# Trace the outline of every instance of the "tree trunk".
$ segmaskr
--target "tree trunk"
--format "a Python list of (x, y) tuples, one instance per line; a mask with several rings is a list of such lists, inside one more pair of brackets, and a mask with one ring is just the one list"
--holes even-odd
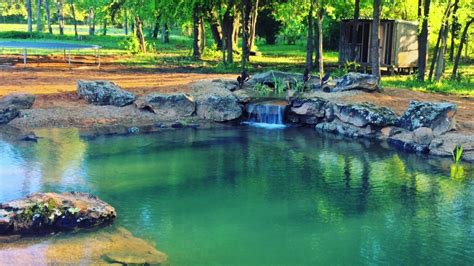
[(452, 20), (451, 33), (451, 40), (449, 56), (449, 60), (452, 62), (454, 58), (455, 40), (456, 39), (458, 34), (457, 33), (459, 25), (458, 21), (457, 12), (457, 11), (459, 7), (459, 0), (455, 0), (453, 8)]
[(234, 12), (231, 13), (232, 10), (234, 6), (234, 0), (230, 0), (227, 8), (226, 11), (223, 16), (222, 23), (222, 30), (223, 50), (223, 54), (224, 58), (226, 56), (224, 63), (233, 63), (233, 44), (234, 22)]
[(371, 29), (371, 36), (370, 57), (372, 74), (376, 76), (380, 81), (380, 71), (379, 48), (379, 34), (380, 16), (381, 0), (374, 0), (373, 3), (373, 21)]
[(108, 21), (107, 18), (104, 18), (103, 23), (102, 35), (105, 36), (106, 36), (107, 32)]
[(27, 9), (28, 25), (28, 32), (32, 33), (32, 5), (31, 0), (27, 0)]
[(449, 27), (447, 23), (442, 34), (441, 39), (440, 47), (437, 58), (435, 76), (435, 81), (439, 81), (444, 71), (445, 63), (445, 56), (447, 44), (447, 36), (449, 32)]
[(159, 38), (158, 37), (158, 34), (160, 29), (159, 24), (159, 18), (157, 15), (155, 23), (153, 28), (152, 35), (151, 37), (155, 39)]
[(46, 17), (47, 21), (48, 32), (51, 34), (53, 34), (51, 22), (50, 11), (50, 0), (45, 0)]
[(42, 0), (37, 0), (37, 32), (42, 32), (43, 30), (42, 15), (41, 8), (42, 4)]
[(254, 5), (253, 3), (250, 21), (250, 41), (249, 39), (250, 50), (253, 50), (255, 45), (256, 28), (258, 12), (259, 2), (259, 0), (255, 0)]
[(201, 58), (201, 46), (200, 48), (201, 42), (201, 27), (200, 22), (201, 24), (200, 13), (200, 9), (199, 7), (196, 3), (193, 8), (193, 57), (196, 59), (200, 60)]
[(241, 66), (243, 70), (246, 68), (246, 63), (249, 62), (250, 56), (250, 48), (251, 50), (250, 41), (250, 26), (251, 28), (250, 21), (250, 17), (252, 9), (252, 4), (251, 0), (243, 0), (241, 1), (242, 23), (242, 59)]
[(354, 16), (352, 24), (352, 32), (351, 34), (352, 38), (350, 54), (350, 59), (351, 61), (355, 61), (356, 59), (357, 53), (356, 55), (357, 41), (357, 28), (359, 20), (360, 12), (360, 0), (355, 0)]
[(454, 63), (453, 70), (452, 74), (451, 79), (455, 80), (457, 77), (457, 72), (460, 59), (462, 52), (463, 47), (466, 42), (467, 45), (467, 40), (468, 32), (470, 25), (474, 22), (474, 18), (471, 18), (466, 24), (463, 31), (460, 42), (456, 57)]
[(168, 43), (170, 42), (169, 35), (169, 29), (167, 23), (164, 23), (162, 27), (161, 40), (162, 43)]
[(95, 18), (94, 9), (93, 7), (89, 7), (89, 15), (88, 19), (89, 25), (89, 34), (90, 36), (94, 36), (95, 34)]
[[(238, 42), (240, 25), (240, 14), (237, 10), (237, 7), (234, 14), (234, 21), (232, 37), (233, 47), (238, 47)], [(236, 52), (238, 53), (237, 49)]]
[(423, 82), (425, 81), (425, 77), (427, 61), (428, 36), (428, 21), (430, 10), (430, 0), (424, 0), (424, 4), (422, 6), (422, 0), (418, 0), (418, 13), (419, 21), (421, 22), (422, 26), (421, 30), (418, 36), (418, 80)]
[(128, 35), (128, 14), (126, 9), (125, 8), (124, 15), (124, 34), (127, 35)]
[(139, 42), (140, 50), (142, 53), (146, 53), (146, 48), (144, 36), (143, 31), (143, 27), (142, 22), (139, 16), (136, 16), (135, 19), (136, 37), (138, 38)]
[(222, 48), (222, 44), (221, 31), (220, 26), (217, 20), (215, 13), (211, 12), (210, 13), (209, 17), (208, 15), (209, 21), (209, 23), (211, 31), (213, 38), (218, 50), (221, 50)]
[(204, 18), (201, 17), (201, 21), (200, 23), (201, 31), (200, 29), (201, 35), (201, 42), (200, 46), (201, 50), (201, 54), (203, 54), (206, 46), (206, 34), (205, 27)]
[(69, 1), (70, 5), (71, 13), (72, 15), (74, 28), (75, 36), (78, 37), (77, 24), (76, 16), (75, 12), (75, 8), (74, 5), (73, 0), (71, 0)]
[(314, 51), (313, 44), (313, 37), (314, 39), (313, 32), (313, 17), (315, 1), (311, 0), (310, 3), (310, 7), (307, 20), (307, 24), (308, 29), (307, 36), (306, 57), (306, 67), (307, 71), (311, 72), (313, 65), (313, 49)]
[[(57, 3), (57, 15), (58, 19), (59, 31), (60, 35), (64, 35), (64, 16), (63, 3), (62, 1), (64, 0), (58, 0)], [(27, 0), (29, 1), (31, 0)]]
[(324, 18), (325, 12), (325, 11), (322, 6), (319, 6), (321, 4), (319, 3), (317, 12), (317, 17), (318, 37), (318, 43), (317, 47), (318, 51), (318, 67), (319, 77), (322, 84), (322, 80), (324, 73), (324, 66), (323, 45), (323, 30), (322, 23)]
[[(442, 23), (438, 36), (435, 48), (433, 53), (433, 57), (430, 68), (429, 75), (429, 80), (433, 80), (432, 79), (436, 64), (437, 64), (439, 55), (440, 45), (444, 34), (447, 21), (450, 15), (450, 11), (452, 7), (452, 6), (451, 2), (449, 2), (442, 19)], [(445, 54), (441, 55), (444, 56), (444, 55)]]

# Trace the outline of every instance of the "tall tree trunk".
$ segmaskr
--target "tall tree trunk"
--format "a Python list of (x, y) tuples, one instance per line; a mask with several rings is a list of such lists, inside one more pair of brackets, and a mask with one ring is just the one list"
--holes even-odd
[(466, 24), (463, 30), (459, 46), (454, 63), (451, 79), (455, 80), (457, 77), (457, 72), (460, 59), (462, 52), (463, 47), (466, 42), (467, 45), (467, 40), (468, 32), (470, 25), (474, 22), (474, 18), (471, 18)]
[(352, 32), (351, 34), (352, 38), (350, 56), (350, 61), (354, 61), (356, 60), (356, 56), (357, 40), (357, 29), (359, 20), (360, 12), (360, 0), (355, 0), (354, 16), (352, 24)]
[(162, 43), (168, 43), (170, 42), (169, 35), (169, 31), (168, 24), (166, 23), (164, 23), (162, 27), (161, 40)]
[(200, 24), (201, 30), (200, 29), (201, 35), (201, 42), (200, 46), (201, 50), (201, 54), (203, 54), (206, 46), (206, 35), (204, 19), (201, 15), (201, 20)]
[[(238, 47), (238, 42), (240, 25), (241, 23), (240, 16), (240, 12), (237, 11), (237, 7), (234, 12), (234, 21), (232, 37), (233, 47)], [(235, 51), (238, 53), (239, 53), (237, 50)]]
[(28, 32), (32, 32), (32, 5), (31, 1), (33, 0), (27, 0), (27, 9), (28, 25)]
[(447, 39), (449, 31), (449, 26), (447, 23), (442, 34), (441, 39), (440, 48), (438, 54), (436, 65), (435, 78), (436, 81), (439, 81), (444, 71), (445, 65), (445, 56), (447, 45)]
[(313, 49), (314, 51), (313, 44), (313, 37), (314, 39), (313, 32), (313, 17), (315, 2), (315, 0), (311, 0), (310, 3), (310, 7), (307, 20), (307, 24), (308, 29), (307, 36), (306, 57), (306, 69), (311, 72), (313, 65)]
[[(438, 57), (440, 56), (440, 51), (442, 39), (444, 35), (445, 29), (447, 25), (447, 21), (449, 18), (452, 5), (451, 1), (449, 1), (446, 9), (443, 16), (442, 21), (442, 25), (441, 25), (436, 44), (433, 54), (433, 58), (431, 64), (429, 74), (429, 80), (432, 80), (435, 69), (435, 67), (438, 61)], [(444, 53), (442, 56), (444, 57)]]
[(137, 16), (135, 17), (135, 21), (136, 37), (138, 38), (139, 42), (140, 50), (142, 53), (146, 53), (146, 47), (145, 40), (143, 32), (143, 27), (142, 22), (139, 16)]
[(218, 20), (214, 11), (210, 11), (208, 15), (209, 25), (210, 25), (211, 33), (216, 44), (218, 50), (222, 50), (222, 42), (220, 24), (219, 26)]
[(71, 12), (72, 15), (74, 28), (75, 36), (78, 37), (77, 24), (76, 16), (75, 12), (75, 8), (74, 5), (73, 0), (69, 0)]
[(158, 34), (160, 29), (159, 24), (161, 23), (159, 23), (160, 21), (159, 16), (157, 16), (155, 22), (152, 33), (152, 38), (156, 39), (158, 38)]
[(233, 43), (234, 23), (235, 13), (231, 11), (233, 10), (235, 4), (234, 0), (230, 0), (227, 8), (223, 16), (222, 23), (223, 49), (223, 53), (224, 57), (226, 56), (224, 63), (229, 63), (229, 64), (233, 63)]
[(91, 5), (91, 7), (89, 7), (89, 14), (88, 18), (89, 28), (89, 34), (90, 36), (94, 36), (95, 34), (95, 18), (94, 9)]
[(51, 34), (53, 34), (51, 22), (50, 11), (50, 0), (45, 0), (45, 7), (47, 23), (48, 31)]
[(106, 18), (103, 19), (103, 24), (102, 35), (105, 36), (106, 36), (107, 33), (108, 19)]
[(427, 61), (428, 37), (428, 21), (430, 10), (430, 0), (424, 0), (424, 4), (422, 4), (423, 0), (418, 0), (418, 13), (419, 21), (422, 25), (420, 33), (418, 35), (418, 80), (423, 82), (425, 81), (425, 77)]
[(250, 41), (249, 39), (250, 50), (253, 50), (255, 45), (256, 28), (258, 13), (259, 4), (259, 0), (255, 0), (254, 5), (253, 3), (250, 21), (250, 37), (249, 35)]
[(193, 57), (200, 60), (201, 58), (201, 46), (200, 48), (201, 42), (201, 27), (200, 22), (201, 24), (200, 13), (200, 9), (199, 7), (196, 3), (193, 8)]
[(126, 9), (124, 11), (124, 34), (127, 35), (128, 35), (128, 13)]
[(243, 0), (241, 1), (242, 23), (242, 59), (241, 66), (243, 70), (246, 68), (246, 63), (249, 62), (250, 56), (250, 48), (251, 50), (250, 41), (250, 16), (252, 9), (252, 4), (251, 0)]
[(458, 21), (457, 12), (457, 11), (459, 7), (459, 0), (455, 0), (453, 8), (452, 20), (451, 33), (451, 40), (449, 56), (449, 60), (452, 62), (454, 58), (455, 40), (457, 37), (457, 33), (459, 25)]
[(42, 6), (42, 0), (37, 0), (37, 32), (42, 32), (43, 30), (42, 12), (41, 8)]
[[(63, 0), (57, 0), (57, 16), (58, 20), (59, 30), (60, 35), (64, 35), (64, 15), (63, 4)], [(31, 0), (27, 0), (29, 1)]]
[(317, 47), (318, 51), (318, 58), (317, 56), (318, 62), (318, 68), (319, 76), (321, 83), (324, 73), (324, 66), (323, 45), (323, 25), (322, 25), (325, 14), (325, 10), (321, 5), (320, 7), (321, 3), (320, 1), (317, 6), (317, 18), (318, 38), (318, 43)]
[(372, 74), (376, 76), (380, 81), (380, 67), (379, 44), (379, 32), (380, 18), (381, 0), (374, 0), (373, 3), (373, 21), (371, 29), (371, 36), (370, 57)]

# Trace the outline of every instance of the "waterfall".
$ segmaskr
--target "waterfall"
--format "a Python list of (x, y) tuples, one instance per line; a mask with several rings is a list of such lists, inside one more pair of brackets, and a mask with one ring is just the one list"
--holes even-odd
[(286, 127), (284, 123), (284, 117), (285, 111), (287, 104), (283, 105), (279, 103), (271, 102), (264, 102), (260, 103), (252, 103), (248, 105), (246, 109), (248, 114), (248, 120), (242, 123), (254, 126), (268, 128), (281, 128)]

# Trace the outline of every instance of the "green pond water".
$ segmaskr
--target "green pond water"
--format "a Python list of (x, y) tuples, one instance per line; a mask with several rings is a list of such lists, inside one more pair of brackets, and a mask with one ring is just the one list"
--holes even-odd
[(42, 137), (38, 143), (14, 144), (0, 140), (0, 202), (22, 197), (32, 192), (59, 192), (75, 190), (93, 193), (117, 208), (118, 218), (114, 226), (123, 226), (135, 235), (156, 245), (158, 249), (168, 254), (170, 265), (354, 265), (381, 264), (404, 265), (474, 265), (474, 170), (472, 164), (463, 163), (463, 175), (452, 176), (450, 160), (429, 159), (387, 149), (373, 142), (339, 139), (321, 134), (309, 129), (288, 129), (270, 130), (247, 127), (237, 127), (230, 129), (176, 130), (144, 135), (103, 137), (88, 140), (81, 138), (76, 130), (46, 130), (37, 132)]

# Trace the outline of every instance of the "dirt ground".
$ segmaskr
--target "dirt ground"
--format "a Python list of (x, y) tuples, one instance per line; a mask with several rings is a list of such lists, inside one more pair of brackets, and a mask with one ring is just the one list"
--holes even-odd
[[(15, 92), (32, 93), (37, 95), (37, 99), (33, 108), (71, 108), (85, 106), (85, 102), (79, 99), (75, 93), (77, 80), (81, 79), (88, 80), (95, 80), (99, 79), (113, 81), (125, 89), (132, 91), (138, 95), (153, 92), (171, 93), (176, 92), (187, 92), (189, 88), (188, 84), (199, 79), (220, 78), (235, 78), (236, 75), (232, 75), (192, 73), (189, 69), (169, 69), (159, 66), (155, 69), (125, 66), (112, 63), (113, 59), (105, 59), (100, 69), (92, 64), (82, 65), (69, 69), (67, 65), (57, 60), (52, 63), (47, 61), (38, 63), (30, 63), (25, 66), (19, 63), (15, 66), (7, 65), (0, 65), (0, 97)], [(400, 115), (406, 108), (410, 100), (431, 101), (448, 101), (457, 104), (458, 108), (456, 116), (459, 131), (474, 133), (474, 98), (431, 93), (427, 93), (391, 88), (387, 88), (381, 93), (364, 93), (345, 98), (344, 101), (351, 102), (370, 102), (390, 108)]]

